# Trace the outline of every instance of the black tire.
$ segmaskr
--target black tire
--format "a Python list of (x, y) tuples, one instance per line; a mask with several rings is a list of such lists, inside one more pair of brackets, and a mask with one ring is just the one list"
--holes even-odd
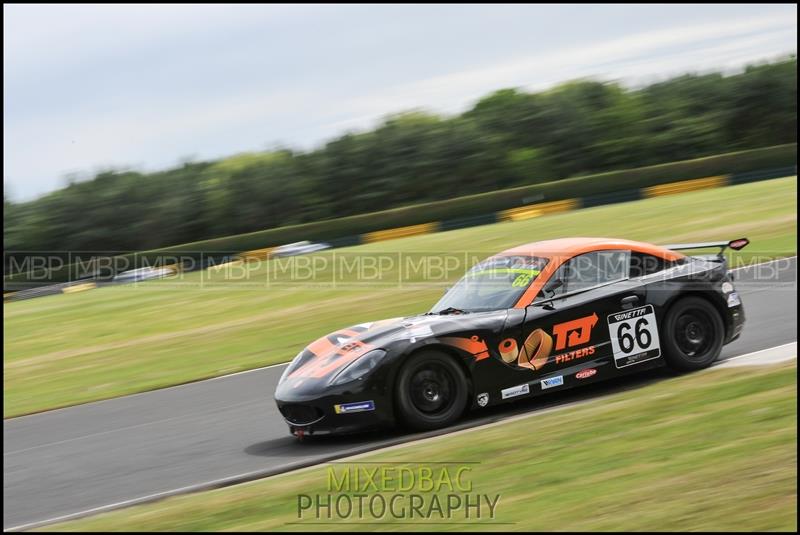
[(445, 427), (455, 422), (463, 413), (468, 403), (468, 380), (460, 365), (450, 356), (440, 352), (424, 350), (412, 355), (404, 364), (399, 373), (396, 384), (395, 397), (398, 417), (408, 427), (415, 430), (430, 430)]
[(725, 332), (724, 324), (719, 312), (708, 300), (698, 297), (685, 297), (677, 301), (669, 310), (663, 323), (661, 336), (665, 359), (668, 366), (677, 371), (693, 371), (708, 367), (718, 358), (724, 342)]

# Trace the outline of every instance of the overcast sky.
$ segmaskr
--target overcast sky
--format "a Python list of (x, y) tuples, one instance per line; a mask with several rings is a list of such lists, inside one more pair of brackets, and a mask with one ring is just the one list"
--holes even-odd
[(169, 167), (187, 158), (201, 160), (280, 145), (310, 150), (349, 129), (367, 129), (384, 115), (416, 107), (447, 113), (459, 112), (490, 91), (508, 86), (538, 90), (572, 78), (590, 76), (637, 85), (687, 71), (738, 68), (745, 63), (797, 51), (797, 5), (528, 6), (522, 5), (376, 5), (322, 6), (302, 5), (186, 6), (170, 5), (46, 6), (4, 5), (4, 190), (15, 200), (26, 200), (64, 185), (68, 172), (88, 176), (104, 167), (131, 167), (146, 171)]

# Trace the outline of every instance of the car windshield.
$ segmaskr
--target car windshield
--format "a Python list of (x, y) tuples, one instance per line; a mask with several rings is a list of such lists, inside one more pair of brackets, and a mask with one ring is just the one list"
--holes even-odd
[(495, 256), (476, 265), (444, 295), (430, 312), (435, 313), (448, 310), (470, 312), (511, 308), (549, 262), (546, 258), (530, 256)]

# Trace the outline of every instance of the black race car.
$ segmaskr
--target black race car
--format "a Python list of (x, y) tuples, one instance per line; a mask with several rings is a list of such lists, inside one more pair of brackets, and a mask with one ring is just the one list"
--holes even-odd
[[(476, 265), (426, 314), (357, 325), (318, 339), (299, 353), (283, 373), (275, 393), (277, 405), (294, 435), (349, 432), (374, 426), (402, 424), (417, 431), (439, 428), (454, 423), (464, 412), (665, 365), (683, 372), (707, 367), (719, 356), (722, 346), (736, 339), (742, 331), (745, 314), (723, 254), (724, 248), (742, 249), (749, 240), (663, 246), (625, 240), (598, 238), (571, 238), (538, 242), (504, 251)], [(686, 256), (678, 251), (719, 246), (718, 255)]]

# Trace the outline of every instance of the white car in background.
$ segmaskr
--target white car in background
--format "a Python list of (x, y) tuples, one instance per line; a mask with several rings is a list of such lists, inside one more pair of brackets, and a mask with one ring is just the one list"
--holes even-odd
[(118, 283), (124, 283), (155, 279), (166, 277), (172, 274), (174, 270), (167, 268), (144, 267), (125, 271), (117, 275), (113, 278), (113, 282)]
[(330, 248), (330, 245), (326, 243), (317, 243), (306, 240), (288, 244), (277, 247), (271, 252), (271, 256), (276, 257), (282, 257), (299, 255), (311, 253), (323, 250)]

